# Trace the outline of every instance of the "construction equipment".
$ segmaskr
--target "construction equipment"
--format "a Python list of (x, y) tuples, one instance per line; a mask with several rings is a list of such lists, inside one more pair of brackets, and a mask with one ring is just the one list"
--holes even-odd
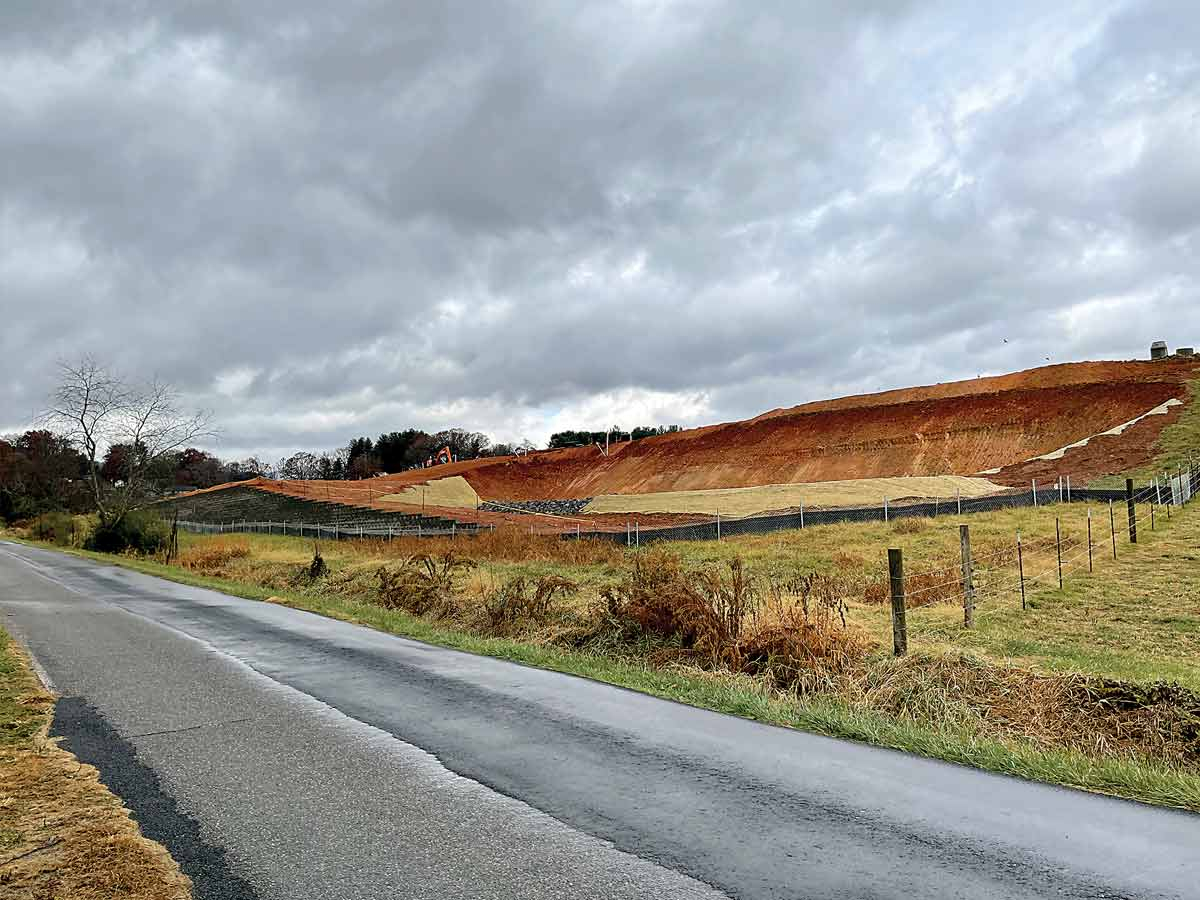
[(445, 446), (438, 451), (436, 455), (427, 459), (426, 463), (426, 467), (445, 463), (449, 463), (453, 461), (453, 456), (449, 446)]

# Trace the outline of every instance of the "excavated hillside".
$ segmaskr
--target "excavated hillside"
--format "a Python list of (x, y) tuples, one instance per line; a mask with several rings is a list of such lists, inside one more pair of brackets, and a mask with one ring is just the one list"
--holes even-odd
[[(1190, 399), (1188, 383), (1200, 375), (1200, 362), (1187, 359), (1153, 362), (1090, 362), (1050, 366), (1008, 375), (824, 401), (773, 411), (749, 420), (679, 432), (614, 446), (607, 458), (595, 446), (532, 454), (526, 457), (471, 461), (377, 480), (396, 486), (460, 474), (483, 499), (555, 499), (915, 475), (987, 473), (1000, 484), (1025, 485), (1031, 476), (1045, 478), (1055, 471), (1070, 472), (1077, 482), (1140, 465), (1150, 457), (1157, 437)], [(1067, 450), (1059, 460), (1035, 459), (1087, 439), (1089, 444)], [(1118, 435), (1102, 434), (1145, 415)]]
[[(607, 456), (594, 446), (461, 462), (355, 482), (260, 482), (250, 486), (289, 494), (363, 506), (416, 508), (422, 493), (406, 488), (450, 477), (468, 497), (472, 489), (481, 501), (561, 500), (619, 494), (690, 491), (902, 476), (982, 474), (997, 485), (1026, 486), (1031, 478), (1050, 482), (1059, 474), (1070, 474), (1076, 484), (1143, 465), (1153, 457), (1158, 436), (1191, 401), (1190, 385), (1200, 377), (1200, 360), (1173, 359), (1164, 361), (1088, 362), (1048, 366), (1013, 374), (822, 401), (773, 411), (748, 420), (694, 429), (615, 445)], [(445, 492), (430, 489), (431, 505)], [(480, 522), (498, 513), (478, 513)]]

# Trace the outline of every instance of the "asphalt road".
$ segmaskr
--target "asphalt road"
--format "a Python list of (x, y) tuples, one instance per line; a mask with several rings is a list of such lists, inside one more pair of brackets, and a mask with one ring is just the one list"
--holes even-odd
[(1200, 817), (1026, 782), (883, 750), (739, 720), (575, 678), (430, 646), (290, 609), (184, 586), (50, 552), (0, 542), (0, 610), (4, 625), (26, 643), (64, 701), (60, 728), (136, 811), (197, 874), (198, 896), (282, 898), (471, 897), (1004, 898), (1191, 898), (1200, 893)]

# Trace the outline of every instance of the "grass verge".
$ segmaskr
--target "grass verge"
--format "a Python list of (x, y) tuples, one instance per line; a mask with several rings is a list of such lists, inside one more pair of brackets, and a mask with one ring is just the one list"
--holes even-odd
[[(245, 537), (247, 552), (221, 553), (219, 538), (188, 536), (184, 542), (185, 557), (217, 561), (219, 573), (206, 573), (135, 557), (118, 558), (76, 550), (75, 554), (179, 582), (286, 605), (443, 646), (581, 676), (708, 709), (839, 738), (853, 739), (991, 771), (1200, 812), (1200, 769), (1188, 759), (1155, 758), (1112, 742), (1090, 745), (1084, 740), (1087, 720), (1066, 722), (1073, 732), (1067, 745), (1056, 745), (1057, 733), (1045, 727), (1031, 736), (995, 728), (995, 691), (975, 700), (962, 694), (972, 687), (960, 676), (983, 667), (983, 680), (994, 680), (1000, 693), (1026, 690), (1000, 718), (1021, 710), (1022, 697), (1035, 698), (1040, 676), (985, 659), (1014, 656), (1001, 648), (1019, 627), (997, 615), (987, 627), (968, 633), (950, 628), (944, 607), (916, 610), (917, 653), (900, 664), (878, 653), (848, 683), (782, 691), (767, 678), (700, 668), (674, 657), (663, 663), (622, 645), (563, 646), (545, 635), (485, 636), (459, 624), (380, 607), (372, 578), (384, 549), (369, 543), (325, 547), (332, 571), (319, 585), (296, 580), (294, 572), (312, 545), (290, 537)], [(598, 581), (619, 571), (621, 566), (603, 554), (594, 561), (557, 564), (552, 560), (501, 563), (521, 571), (582, 572)], [(1065, 646), (1053, 652), (1024, 653), (1037, 662), (1054, 657), (1065, 672), (1087, 667), (1077, 649)], [(1035, 609), (1071, 603), (1050, 593), (1035, 593)], [(934, 543), (926, 528), (899, 534), (908, 541)], [(742, 549), (769, 562), (760, 539), (750, 539)], [(863, 618), (882, 615), (876, 607), (862, 606), (850, 612)], [(731, 542), (723, 548), (693, 548), (690, 553), (731, 554)], [(1154, 677), (1161, 672), (1147, 664), (1129, 674)], [(1111, 659), (1099, 659), (1090, 668), (1111, 673)], [(846, 547), (840, 527), (831, 527), (838, 547)], [(1090, 608), (1086, 602), (1071, 615), (1088, 618)], [(1013, 522), (1001, 516), (996, 532), (1006, 531)], [(967, 648), (985, 660), (958, 657)], [(1151, 640), (1138, 658), (1152, 659)]]
[(71, 896), (96, 900), (184, 900), (191, 897), (190, 883), (163, 847), (144, 838), (124, 805), (101, 784), (95, 767), (83, 764), (46, 737), (54, 704), (53, 697), (42, 688), (15, 642), (0, 628), (0, 895), (17, 900)]

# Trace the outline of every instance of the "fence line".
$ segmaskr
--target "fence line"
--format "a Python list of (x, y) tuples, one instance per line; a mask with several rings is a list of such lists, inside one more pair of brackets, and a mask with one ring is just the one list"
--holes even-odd
[[(958, 501), (944, 503), (938, 499), (899, 505), (890, 503), (885, 506), (814, 509), (806, 506), (802, 512), (732, 518), (723, 515), (712, 520), (680, 525), (640, 529), (641, 543), (680, 540), (714, 540), (746, 534), (760, 534), (783, 530), (798, 530), (816, 525), (877, 521), (890, 523), (902, 518), (931, 518), (958, 517)], [(1011, 508), (1042, 507), (1070, 503), (1126, 500), (1125, 490), (1072, 488), (1070, 500), (1059, 500), (1056, 492), (1026, 491), (972, 498), (961, 498), (961, 515)], [(592, 530), (562, 535), (565, 539), (590, 538), (632, 543), (624, 532)]]
[(247, 521), (234, 521), (219, 523), (209, 523), (180, 520), (176, 523), (180, 529), (194, 533), (213, 534), (256, 533), (297, 536), (333, 540), (353, 540), (371, 538), (388, 540), (402, 537), (471, 536), (483, 531), (494, 530), (494, 526), (486, 525), (478, 526), (472, 525), (462, 526), (454, 522), (448, 527), (431, 528), (420, 524), (403, 526), (345, 526), (314, 523)]

